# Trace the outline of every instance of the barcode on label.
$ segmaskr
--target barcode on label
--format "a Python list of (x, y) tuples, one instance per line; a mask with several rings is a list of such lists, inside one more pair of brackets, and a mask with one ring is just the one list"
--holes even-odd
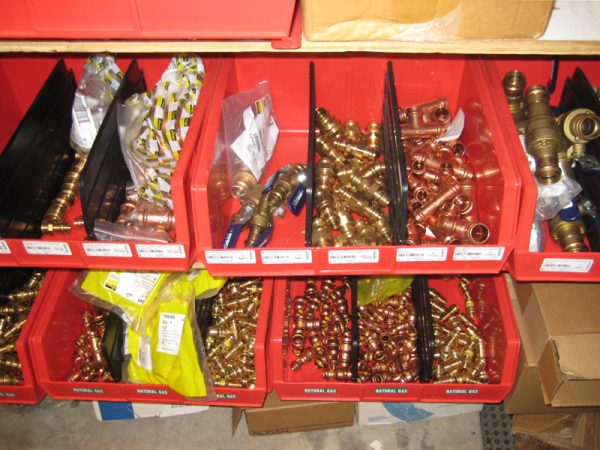
[(430, 247), (426, 248), (398, 248), (396, 254), (396, 262), (407, 262), (430, 261), (446, 261), (448, 249), (444, 247)]
[(136, 244), (136, 252), (140, 258), (174, 258), (183, 259), (186, 257), (185, 250), (182, 245), (175, 245), (147, 244)]
[(459, 246), (454, 249), (453, 260), (460, 261), (497, 261), (501, 260), (504, 254), (505, 247), (477, 247)]
[(261, 257), (263, 264), (277, 265), (278, 264), (308, 264), (312, 263), (312, 254), (311, 250), (261, 250)]
[(379, 263), (379, 249), (364, 249), (362, 250), (358, 249), (356, 250), (330, 250), (328, 253), (328, 264), (349, 264), (372, 263)]
[(27, 253), (31, 255), (45, 255), (68, 256), (73, 255), (68, 244), (64, 242), (31, 241), (23, 241), (23, 245)]
[(0, 254), (11, 254), (11, 251), (6, 241), (4, 240), (0, 240)]
[(208, 250), (204, 252), (207, 264), (256, 264), (256, 255), (254, 250)]
[(540, 271), (545, 272), (565, 272), (588, 273), (595, 261), (591, 259), (572, 259), (550, 258), (545, 258), (540, 267)]
[(95, 243), (83, 243), (82, 245), (87, 256), (92, 257), (132, 257), (132, 253), (130, 248), (128, 244), (117, 244)]
[(79, 96), (75, 96), (73, 106), (73, 108), (77, 121), (81, 124), (88, 122), (92, 122), (89, 116), (89, 110), (84, 103), (83, 97)]

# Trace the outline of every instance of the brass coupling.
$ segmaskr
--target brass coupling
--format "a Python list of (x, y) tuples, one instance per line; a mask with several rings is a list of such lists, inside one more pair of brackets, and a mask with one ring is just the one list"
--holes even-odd
[(584, 241), (585, 235), (585, 227), (581, 219), (577, 219), (572, 221), (563, 220), (558, 213), (556, 216), (549, 221), (550, 232), (553, 239), (559, 243), (565, 252), (587, 252), (589, 250)]
[(524, 74), (517, 70), (513, 70), (506, 73), (503, 79), (502, 83), (505, 95), (515, 124), (518, 124), (524, 121), (526, 117), (525, 101), (524, 92), (526, 85), (526, 79)]

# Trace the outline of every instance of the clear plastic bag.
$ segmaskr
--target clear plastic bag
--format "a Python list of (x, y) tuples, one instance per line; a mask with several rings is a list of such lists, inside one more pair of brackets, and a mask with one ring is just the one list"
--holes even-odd
[(147, 229), (139, 227), (113, 223), (102, 220), (96, 220), (94, 226), (94, 235), (97, 240), (108, 241), (120, 241), (143, 242), (168, 243), (171, 242), (170, 234), (164, 230), (158, 229)]
[(103, 54), (91, 56), (86, 62), (81, 80), (76, 90), (72, 112), (73, 119), (70, 137), (72, 147), (85, 156), (89, 153), (98, 131), (112, 101), (123, 79), (123, 74), (112, 56)]
[(229, 176), (233, 197), (242, 198), (262, 177), (266, 165), (273, 153), (279, 133), (279, 129), (275, 121), (269, 83), (264, 80), (254, 88), (250, 90), (237, 93), (228, 97), (223, 101), (222, 118), (225, 146), (227, 155)]

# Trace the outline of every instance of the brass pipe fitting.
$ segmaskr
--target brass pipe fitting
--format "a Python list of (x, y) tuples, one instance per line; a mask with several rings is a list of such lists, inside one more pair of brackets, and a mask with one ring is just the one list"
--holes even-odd
[(573, 144), (573, 149), (570, 158), (578, 158), (585, 155), (585, 144), (590, 141), (600, 137), (600, 117), (591, 110), (583, 108), (579, 108), (570, 111), (564, 114), (559, 117), (559, 125), (566, 139)]
[(558, 214), (550, 220), (549, 225), (552, 238), (561, 245), (564, 252), (587, 252), (589, 250), (584, 241), (585, 233), (585, 228), (583, 222), (579, 219), (572, 221), (565, 221)]
[(526, 115), (524, 91), (526, 86), (526, 79), (524, 74), (517, 70), (513, 70), (506, 73), (503, 79), (503, 87), (515, 125), (525, 120)]

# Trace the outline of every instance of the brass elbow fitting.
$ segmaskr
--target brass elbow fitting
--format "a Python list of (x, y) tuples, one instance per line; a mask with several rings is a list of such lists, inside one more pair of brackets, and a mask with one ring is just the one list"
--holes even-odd
[(590, 141), (600, 137), (600, 117), (591, 110), (583, 108), (577, 108), (559, 117), (559, 123), (564, 135), (569, 142), (573, 144), (573, 151), (571, 157), (576, 158), (583, 156), (585, 153), (585, 144)]
[(565, 252), (585, 252), (589, 251), (584, 241), (585, 229), (582, 221), (579, 219), (572, 221), (565, 221), (558, 214), (550, 220), (549, 225), (552, 238), (559, 243)]
[(535, 176), (542, 184), (552, 184), (558, 182), (561, 176), (561, 171), (558, 164), (558, 154), (561, 149), (561, 134), (553, 114), (549, 106), (548, 93), (544, 86), (536, 85), (528, 89), (526, 95), (527, 119), (525, 139), (527, 150), (536, 159), (536, 169)]

